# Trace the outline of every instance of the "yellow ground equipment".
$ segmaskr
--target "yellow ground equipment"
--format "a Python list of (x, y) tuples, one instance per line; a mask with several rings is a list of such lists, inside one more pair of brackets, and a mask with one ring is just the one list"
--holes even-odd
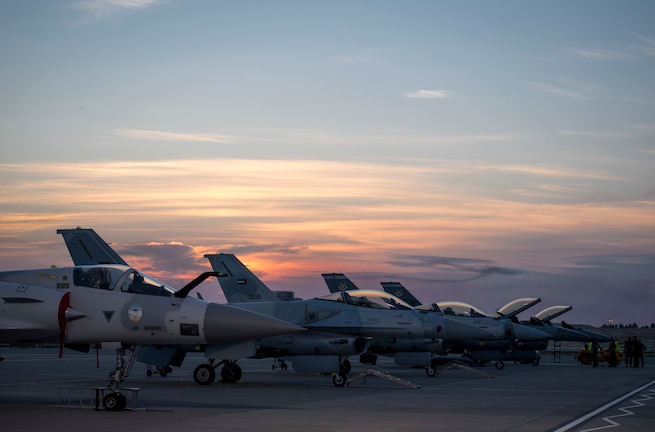
[[(581, 349), (576, 355), (575, 359), (582, 364), (587, 365), (591, 364), (591, 351), (588, 349)], [(598, 351), (597, 357), (598, 363), (607, 362), (609, 359), (609, 350), (604, 348), (603, 348)], [(617, 363), (621, 363), (623, 359), (621, 350), (616, 352)]]

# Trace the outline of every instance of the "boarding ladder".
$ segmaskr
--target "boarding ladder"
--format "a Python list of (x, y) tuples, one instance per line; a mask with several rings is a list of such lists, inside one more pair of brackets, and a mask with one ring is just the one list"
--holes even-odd
[(361, 380), (362, 382), (366, 382), (366, 377), (372, 375), (407, 387), (412, 388), (420, 388), (420, 385), (411, 382), (392, 375), (385, 371), (376, 367), (370, 366), (365, 369), (355, 374), (347, 380), (346, 385), (350, 385), (352, 382)]
[(561, 359), (562, 341), (560, 340), (554, 340), (553, 347), (553, 356), (554, 363), (560, 363)]
[(437, 376), (442, 373), (449, 372), (453, 369), (459, 369), (469, 371), (484, 377), (493, 378), (494, 376), (476, 369), (457, 361), (451, 361), (444, 366), (437, 369)]

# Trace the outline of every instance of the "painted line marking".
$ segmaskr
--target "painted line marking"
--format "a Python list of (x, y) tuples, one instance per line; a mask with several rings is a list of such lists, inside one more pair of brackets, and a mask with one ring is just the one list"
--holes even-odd
[(621, 402), (631, 397), (635, 394), (640, 392), (649, 387), (655, 385), (655, 379), (649, 383), (643, 386), (636, 389), (631, 392), (612, 401), (566, 425), (554, 430), (553, 432), (563, 432), (568, 431), (595, 416)]

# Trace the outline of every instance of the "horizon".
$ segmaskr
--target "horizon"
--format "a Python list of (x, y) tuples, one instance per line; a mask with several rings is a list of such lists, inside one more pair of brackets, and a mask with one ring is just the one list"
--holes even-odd
[[(598, 326), (610, 321), (649, 325), (655, 321), (655, 112), (655, 2), (647, 1), (518, 2), (362, 1), (305, 2), (298, 0), (229, 2), (161, 0), (74, 0), (58, 2), (5, 2), (0, 5), (0, 53), (4, 59), (0, 83), (0, 135), (3, 139), (0, 166), (0, 270), (72, 265), (62, 239), (55, 232), (57, 228), (92, 227), (133, 266), (177, 288), (208, 267), (204, 253), (233, 252), (273, 290), (293, 291), (302, 299), (328, 293), (320, 273), (343, 272), (361, 288), (380, 289), (380, 281), (399, 281), (424, 302), (455, 300), (470, 303), (488, 313), (519, 297), (541, 297), (539, 306), (572, 305), (564, 320)], [(217, 287), (202, 285), (204, 295), (221, 300)]]

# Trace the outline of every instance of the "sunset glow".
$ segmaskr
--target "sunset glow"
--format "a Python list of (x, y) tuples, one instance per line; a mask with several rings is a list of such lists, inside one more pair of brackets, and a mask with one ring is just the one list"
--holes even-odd
[[(380, 288), (380, 281), (400, 281), (423, 301), (459, 300), (491, 312), (517, 297), (538, 296), (543, 301), (526, 315), (556, 304), (571, 304), (566, 321), (601, 324), (611, 315), (616, 322), (647, 324), (655, 321), (651, 305), (655, 303), (655, 144), (652, 18), (655, 6), (648, 1), (589, 8), (589, 3), (521, 4), (474, 2), (476, 7), (430, 1), (407, 4), (388, 2), (372, 11), (369, 2), (260, 2), (255, 9), (236, 2), (183, 2), (179, 1), (103, 2), (90, 1), (31, 5), (10, 1), (0, 7), (3, 29), (0, 116), (2, 155), (0, 162), (0, 262), (2, 270), (72, 264), (57, 228), (94, 228), (129, 263), (178, 288), (209, 267), (204, 253), (233, 252), (274, 290), (289, 290), (304, 298), (327, 294), (322, 272), (344, 272), (362, 288)], [(223, 301), (215, 280), (202, 284), (204, 298)]]

